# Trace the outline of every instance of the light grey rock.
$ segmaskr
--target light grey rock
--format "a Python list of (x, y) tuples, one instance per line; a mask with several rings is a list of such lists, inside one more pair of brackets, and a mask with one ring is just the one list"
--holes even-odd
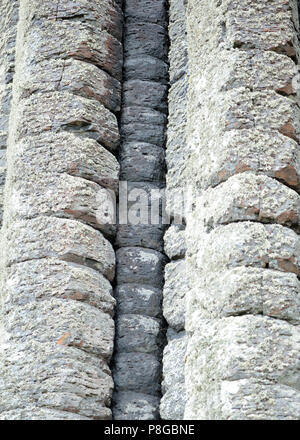
[[(20, 123), (16, 132), (16, 140), (21, 140), (30, 133), (31, 136), (36, 136), (46, 131), (50, 130), (54, 132), (60, 131), (72, 132), (83, 137), (87, 137), (95, 140), (109, 149), (114, 151), (118, 147), (119, 141), (119, 132), (115, 115), (99, 103), (99, 102), (77, 96), (72, 95), (66, 92), (56, 92), (52, 93), (45, 93), (35, 94), (23, 102), (18, 109), (18, 116)], [(22, 125), (21, 121), (25, 122)]]
[(163, 290), (163, 310), (164, 316), (170, 326), (177, 331), (184, 329), (185, 319), (185, 300), (189, 287), (188, 280), (186, 276), (186, 264), (185, 260), (179, 260), (179, 261), (168, 263), (165, 268), (165, 282)]
[[(202, 420), (285, 420), (299, 418), (299, 330), (297, 325), (299, 260), (298, 210), (299, 168), (299, 126), (296, 106), (299, 100), (296, 83), (296, 60), (300, 54), (297, 36), (299, 26), (295, 0), (284, 5), (276, 0), (271, 7), (269, 3), (231, 0), (220, 2), (189, 0), (186, 11), (189, 70), (189, 79), (186, 132), (188, 156), (180, 179), (190, 183), (201, 202), (193, 205), (186, 218), (187, 270), (190, 286), (186, 300), (186, 326), (188, 345), (185, 361), (185, 380), (187, 400), (184, 418)], [(277, 33), (272, 32), (280, 20), (281, 26)]]
[(184, 226), (172, 225), (168, 229), (164, 236), (164, 250), (167, 256), (171, 259), (176, 259), (185, 257), (186, 250), (185, 233)]
[(162, 419), (169, 420), (181, 420), (183, 419), (186, 400), (185, 388), (184, 367), (185, 355), (187, 343), (187, 338), (185, 332), (181, 332), (177, 334), (170, 329), (168, 332), (168, 343), (164, 350), (163, 378), (162, 387), (163, 395), (160, 406), (160, 414)]
[(185, 417), (195, 419), (246, 419), (250, 420), (267, 419), (299, 419), (299, 375), (298, 371), (299, 359), (299, 328), (283, 321), (266, 317), (250, 316), (233, 317), (210, 321), (202, 320), (198, 321), (197, 329), (189, 340), (186, 358), (186, 384), (188, 401), (186, 406)]
[(167, 390), (163, 395), (160, 402), (160, 415), (161, 419), (166, 420), (184, 420), (184, 410), (186, 402), (185, 386), (184, 381), (181, 383), (179, 383), (175, 386)]
[[(15, 164), (15, 168), (11, 171), (12, 179), (17, 180), (19, 175), (26, 176), (33, 176), (36, 172), (54, 175), (60, 173), (65, 173), (93, 181), (103, 186), (116, 190), (118, 185), (119, 165), (115, 157), (103, 147), (94, 140), (80, 137), (73, 133), (61, 132), (63, 133), (45, 133), (37, 138), (22, 139), (22, 141), (16, 144), (13, 153)], [(39, 154), (35, 154), (38, 150)]]
[(208, 318), (217, 318), (231, 316), (238, 316), (244, 314), (261, 314), (275, 318), (286, 320), (295, 324), (299, 324), (299, 316), (300, 304), (299, 300), (300, 284), (296, 274), (288, 272), (281, 272), (277, 270), (243, 267), (238, 267), (220, 272), (217, 277), (214, 272), (198, 278), (197, 285), (193, 286), (187, 298), (186, 307), (187, 315), (195, 317), (188, 322), (196, 322), (196, 315), (199, 319)]
[[(64, 2), (59, 5), (47, 0), (41, 3), (37, 0), (20, 2), (16, 45), (14, 39), (17, 2), (4, 0), (0, 7), (13, 7), (14, 20), (7, 9), (3, 16), (9, 29), (0, 43), (1, 56), (5, 61), (0, 70), (0, 91), (1, 111), (10, 109), (7, 95), (2, 103), (2, 80), (12, 88), (7, 156), (7, 174), (4, 205), (4, 217), (1, 241), (1, 305), (0, 348), (0, 420), (51, 420), (55, 419), (76, 420), (110, 420), (113, 383), (109, 366), (113, 350), (114, 333), (112, 288), (108, 280), (112, 281), (115, 270), (115, 255), (112, 246), (99, 231), (88, 225), (95, 214), (91, 194), (104, 186), (117, 191), (119, 166), (114, 156), (105, 149), (116, 150), (119, 144), (119, 134), (116, 116), (110, 111), (118, 109), (120, 101), (120, 83), (122, 68), (122, 40), (121, 12), (117, 4), (108, 0), (101, 2), (81, 0)], [(2, 43), (9, 46), (9, 68), (2, 50)], [(0, 125), (0, 138), (2, 143), (5, 126)], [(16, 48), (15, 73), (12, 62)]]
[(43, 258), (45, 259), (31, 260), (20, 263), (6, 269), (6, 278), (7, 276), (5, 301), (6, 307), (15, 305), (22, 306), (34, 302), (42, 301), (53, 298), (77, 300), (91, 305), (113, 316), (115, 301), (112, 295), (112, 287), (108, 280), (98, 272), (90, 268), (52, 258)]
[(175, 387), (179, 384), (184, 384), (184, 362), (187, 345), (187, 337), (185, 331), (176, 333), (172, 330), (168, 332), (168, 343), (164, 349), (164, 361), (162, 386), (164, 392), (170, 388)]
[(30, 65), (24, 73), (25, 77), (22, 87), (24, 97), (33, 93), (44, 92), (65, 91), (90, 99), (94, 99), (98, 101), (113, 112), (120, 111), (121, 99), (121, 83), (103, 70), (92, 64), (83, 62), (75, 59), (53, 59), (40, 62), (37, 66)]
[(185, 10), (186, 6), (186, 0), (171, 0), (169, 3), (169, 27), (170, 49), (169, 53), (170, 71), (170, 83), (172, 84), (176, 81), (183, 75), (186, 73), (188, 60), (187, 52), (186, 29), (186, 14)]
[[(111, 244), (103, 237), (101, 233), (88, 226), (73, 220), (68, 220), (49, 217), (39, 217), (35, 219), (16, 222), (6, 232), (5, 241), (8, 250), (4, 254), (5, 262), (8, 266), (29, 260), (34, 260), (49, 257), (57, 257), (62, 260), (84, 265), (90, 266), (98, 270), (110, 280), (112, 280), (114, 276), (115, 255)], [(18, 246), (22, 242), (22, 247)]]

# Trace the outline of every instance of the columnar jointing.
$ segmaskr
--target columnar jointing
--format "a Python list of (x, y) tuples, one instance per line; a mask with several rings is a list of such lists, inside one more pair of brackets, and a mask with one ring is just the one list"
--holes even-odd
[(0, 222), (2, 225), (3, 205), (3, 193), (5, 180), (6, 166), (6, 151), (8, 131), (8, 125), (12, 91), (12, 83), (14, 71), (15, 53), (15, 44), (19, 2), (18, 0), (2, 0), (0, 6), (0, 27), (1, 31), (0, 50), (0, 58), (1, 62), (0, 67)]
[[(163, 236), (164, 228), (162, 224), (131, 224), (129, 219), (118, 226), (116, 243), (117, 251), (117, 269), (115, 294), (117, 301), (116, 334), (114, 364), (114, 373), (115, 391), (113, 401), (113, 414), (115, 419), (140, 419), (153, 420), (159, 417), (162, 348), (164, 339), (161, 307), (164, 265), (167, 260), (163, 253)], [(137, 200), (141, 202), (145, 198), (133, 200), (138, 196), (130, 197), (131, 191), (143, 190), (149, 197), (151, 190), (164, 188), (164, 152), (166, 131), (168, 75), (167, 55), (168, 51), (167, 24), (167, 6), (165, 0), (125, 0), (124, 5), (124, 57), (123, 94), (121, 120), (121, 131), (122, 141), (120, 155), (121, 179), (128, 187), (128, 212)]]
[[(184, 0), (171, 0), (169, 11), (169, 30), (170, 46), (169, 57), (170, 67), (169, 116), (167, 138), (166, 160), (168, 169), (166, 187), (167, 210), (173, 222), (164, 236), (165, 251), (171, 262), (165, 267), (165, 282), (163, 294), (163, 313), (168, 325), (167, 337), (168, 343), (164, 351), (163, 362), (163, 378), (162, 387), (163, 397), (161, 401), (160, 411), (162, 419), (179, 420), (183, 418), (185, 403), (184, 368), (184, 358), (186, 349), (185, 318), (185, 298), (188, 287), (188, 278), (186, 274), (185, 252), (184, 207), (181, 202), (186, 191), (187, 182), (184, 174), (189, 155), (186, 145), (186, 113), (188, 77), (187, 72), (187, 53), (185, 4)], [(177, 216), (182, 218), (181, 224), (176, 220)]]
[(115, 259), (113, 247), (105, 237), (113, 234), (111, 228), (102, 227), (96, 220), (98, 194), (106, 187), (116, 191), (119, 166), (114, 154), (119, 144), (118, 124), (114, 113), (120, 110), (120, 83), (122, 75), (122, 12), (115, 2), (108, 0), (85, 0), (56, 2), (35, 0), (22, 0), (18, 27), (15, 72), (8, 144), (8, 170), (5, 194), (3, 236), (3, 262), (4, 282), (0, 334), (0, 419), (111, 419), (110, 402), (113, 384), (108, 364), (113, 350), (114, 333), (112, 288), (110, 282), (114, 279)]
[(296, 76), (299, 51), (297, 36), (299, 25), (296, 0), (283, 1), (247, 0), (189, 0), (187, 12), (190, 86), (189, 91), (187, 132), (189, 149), (192, 153), (187, 178), (193, 179), (194, 189), (199, 191), (194, 200), (194, 207), (187, 219), (187, 254), (191, 288), (187, 296), (186, 328), (188, 333), (188, 345), (185, 368), (187, 395), (185, 418), (202, 419), (298, 419), (300, 415), (299, 384), (299, 336), (300, 261), (299, 218), (300, 214), (299, 83)]

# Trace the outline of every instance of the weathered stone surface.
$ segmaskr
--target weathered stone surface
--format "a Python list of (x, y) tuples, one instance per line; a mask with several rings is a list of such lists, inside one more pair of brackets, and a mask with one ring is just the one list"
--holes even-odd
[[(116, 160), (104, 147), (114, 150), (118, 147), (119, 139), (117, 119), (111, 111), (118, 111), (120, 106), (120, 83), (122, 68), (122, 20), (120, 7), (109, 0), (102, 2), (78, 0), (57, 5), (49, 1), (42, 2), (25, 0), (20, 3), (20, 12), (16, 48), (16, 70), (13, 83), (8, 145), (8, 172), (5, 195), (5, 209), (2, 246), (2, 296), (0, 342), (0, 419), (111, 419), (110, 405), (113, 385), (108, 365), (112, 356), (114, 333), (112, 288), (109, 282), (114, 278), (115, 258), (112, 246), (99, 231), (87, 225), (95, 222), (97, 203), (92, 201), (103, 186), (116, 191), (119, 167)], [(13, 68), (9, 70), (0, 70), (0, 82), (3, 74), (8, 85), (12, 80)], [(11, 61), (15, 44), (10, 40), (12, 44), (10, 55)], [(57, 217), (77, 217), (76, 221)], [(15, 2), (10, 2), (17, 11)]]
[[(274, 1), (272, 5), (260, 1), (254, 4), (247, 0), (239, 2), (235, 0), (227, 0), (220, 6), (220, 12), (226, 15), (228, 22), (226, 31), (225, 44), (230, 47), (246, 48), (250, 46), (265, 50), (272, 50), (278, 53), (284, 54), (292, 57), (296, 54), (294, 46), (296, 35), (293, 25), (294, 25), (292, 4), (296, 2), (288, 2), (288, 4), (283, 4), (278, 0)], [(280, 33), (276, 33), (277, 29), (277, 20), (280, 19)], [(251, 16), (246, 10), (247, 7), (251, 7)], [(258, 32), (261, 28), (265, 28), (263, 33)], [(270, 25), (265, 29), (266, 23)]]
[(299, 418), (299, 376), (298, 372), (299, 356), (299, 328), (282, 321), (260, 316), (242, 316), (212, 321), (198, 321), (198, 329), (189, 341), (186, 358), (186, 381), (188, 401), (186, 408), (185, 417), (203, 419), (295, 419)]
[(45, 133), (40, 136), (23, 139), (19, 143), (15, 145), (14, 152), (10, 151), (9, 155), (13, 157), (15, 167), (10, 172), (11, 178), (17, 180), (20, 175), (24, 178), (25, 175), (29, 176), (33, 176), (37, 171), (41, 173), (50, 173), (54, 175), (58, 173), (66, 173), (93, 181), (105, 187), (116, 189), (119, 172), (119, 164), (115, 157), (103, 147), (94, 140), (80, 137), (72, 133)]
[[(70, 57), (80, 60), (92, 63), (111, 74), (116, 79), (121, 80), (122, 68), (122, 47), (120, 42), (106, 31), (99, 26), (98, 22), (85, 22), (70, 20), (54, 21), (48, 18), (35, 23), (28, 19), (28, 28), (25, 36), (27, 44), (33, 48), (27, 58), (27, 65), (33, 62), (38, 63), (53, 58), (60, 58), (64, 59)], [(27, 14), (31, 15), (32, 1), (26, 5), (29, 9)]]
[(184, 420), (184, 410), (186, 402), (186, 397), (184, 381), (175, 385), (177, 387), (173, 387), (167, 390), (163, 395), (160, 402), (160, 413), (161, 419), (166, 420)]
[(159, 398), (148, 394), (129, 392), (120, 392), (115, 394), (114, 399), (113, 415), (115, 420), (155, 420), (158, 418), (159, 414), (158, 408), (159, 404)]
[(162, 419), (173, 420), (181, 420), (183, 417), (186, 398), (185, 393), (184, 362), (187, 340), (185, 332), (175, 334), (171, 331), (168, 335), (168, 345), (165, 347), (164, 352), (163, 376), (162, 387), (163, 396), (161, 401), (160, 412)]
[(45, 92), (66, 91), (85, 98), (94, 99), (98, 101), (113, 112), (120, 111), (121, 91), (121, 83), (103, 70), (92, 64), (83, 62), (75, 59), (52, 59), (41, 62), (39, 64), (29, 66), (24, 73), (25, 77), (22, 86), (22, 93), (24, 97), (28, 96), (33, 93)]
[[(190, 155), (186, 143), (186, 116), (187, 94), (187, 76), (185, 75), (172, 85), (169, 91), (169, 113), (167, 137), (166, 161), (168, 170), (167, 177), (167, 189), (168, 193), (175, 193), (180, 190), (184, 190), (188, 182), (186, 181), (185, 174), (186, 165)], [(167, 197), (167, 210), (171, 212), (175, 205), (171, 202), (171, 197)]]
[[(165, 172), (164, 151), (166, 137), (168, 73), (167, 59), (168, 41), (166, 29), (167, 21), (166, 0), (129, 0), (124, 3), (124, 78), (122, 94), (122, 108), (120, 120), (121, 145), (119, 157), (121, 168), (120, 178), (123, 182), (120, 187), (119, 204), (121, 211), (116, 239), (117, 255), (117, 269), (115, 294), (117, 301), (117, 325), (115, 351), (116, 364), (114, 373), (116, 388), (113, 398), (113, 414), (115, 419), (133, 420), (138, 419), (153, 420), (159, 417), (159, 398), (161, 371), (161, 357), (163, 342), (161, 303), (162, 299), (163, 269), (167, 258), (162, 254), (164, 226), (162, 216), (164, 177)], [(122, 196), (125, 185), (128, 190), (126, 197)]]
[(180, 347), (181, 333), (177, 336), (177, 332), (184, 329), (185, 323), (185, 297), (189, 281), (184, 258), (186, 251), (184, 224), (182, 222), (185, 218), (184, 197), (187, 192), (187, 185), (191, 184), (191, 179), (186, 179), (185, 171), (190, 155), (186, 142), (187, 95), (188, 85), (188, 65), (186, 31), (186, 2), (182, 0), (170, 0), (169, 5), (169, 37), (170, 41), (169, 56), (169, 76), (170, 86), (168, 98), (169, 107), (166, 152), (167, 175), (166, 180), (166, 212), (174, 224), (168, 228), (164, 238), (164, 250), (168, 257), (175, 260), (181, 259), (181, 261), (172, 262), (166, 266), (165, 275), (165, 283), (163, 295), (163, 310), (164, 316), (169, 326), (167, 331), (168, 343), (165, 349), (163, 359), (163, 370), (162, 397), (160, 407), (161, 418), (168, 420), (183, 420), (185, 401), (185, 389), (183, 372), (184, 360), (184, 355)]
[(162, 294), (161, 289), (155, 288), (145, 285), (138, 284), (138, 285), (129, 284), (118, 285), (115, 291), (115, 297), (117, 301), (117, 309), (119, 315), (124, 314), (135, 314), (148, 316), (153, 317), (159, 317), (161, 314), (161, 308)]
[(85, 0), (65, 1), (61, 4), (56, 5), (50, 0), (45, 0), (42, 5), (34, 1), (31, 6), (32, 19), (33, 21), (38, 19), (45, 18), (57, 20), (67, 19), (72, 20), (77, 20), (85, 22), (95, 22), (101, 30), (106, 30), (120, 40), (122, 37), (122, 14), (120, 9), (116, 5), (117, 2), (112, 2), (109, 0), (102, 1), (100, 5), (99, 2)]
[(157, 251), (144, 248), (134, 247), (124, 247), (116, 251), (117, 261), (117, 271), (116, 280), (118, 284), (131, 283), (149, 285), (155, 287), (162, 287), (164, 265), (166, 261), (166, 257)]
[(119, 141), (119, 135), (116, 117), (108, 110), (98, 102), (72, 95), (69, 93), (56, 92), (51, 94), (46, 93), (36, 94), (24, 101), (18, 110), (18, 116), (19, 122), (16, 134), (16, 140), (20, 140), (29, 135), (34, 136), (49, 130), (56, 132), (61, 130), (73, 132), (81, 136), (94, 139), (109, 149), (114, 150), (118, 147)]
[[(111, 419), (111, 412), (108, 407), (113, 385), (107, 365), (100, 359), (76, 347), (59, 344), (55, 340), (51, 342), (39, 343), (28, 334), (24, 337), (19, 339), (12, 338), (6, 333), (1, 331), (2, 346), (0, 355), (1, 363), (1, 401), (0, 405), (1, 419), (21, 419), (29, 416), (28, 410), (31, 409), (32, 413), (30, 419), (41, 419), (45, 416), (55, 418), (69, 418), (64, 412), (68, 412), (73, 419), (85, 417), (92, 419)], [(49, 409), (48, 413), (44, 413), (45, 406)], [(38, 318), (35, 323), (38, 329), (39, 322)], [(20, 356), (20, 354), (26, 353), (26, 356)], [(62, 411), (61, 417), (57, 411)]]
[(114, 359), (114, 370), (113, 368), (115, 386), (117, 391), (131, 391), (154, 395), (158, 394), (160, 387), (160, 380), (161, 372), (160, 363), (156, 356), (152, 354), (142, 353), (118, 353)]
[(186, 19), (185, 15), (186, 1), (184, 0), (171, 0), (169, 3), (169, 27), (170, 49), (169, 53), (170, 73), (170, 83), (172, 84), (176, 81), (182, 76), (186, 74), (188, 60), (187, 53), (186, 30)]
[(48, 300), (27, 303), (17, 307), (12, 307), (8, 302), (3, 311), (7, 316), (5, 320), (6, 326), (6, 330), (12, 339), (21, 340), (27, 337), (39, 344), (44, 344), (49, 343), (79, 348), (84, 351), (108, 361), (109, 361), (112, 354), (114, 331), (114, 324), (112, 319), (108, 314), (88, 305), (78, 301), (66, 301), (56, 298), (52, 298)]
[(263, 268), (267, 267), (284, 272), (290, 272), (299, 275), (300, 255), (300, 240), (298, 235), (290, 229), (279, 225), (264, 225), (259, 223), (245, 222), (241, 222), (218, 227), (209, 234), (202, 236), (202, 242), (197, 245), (200, 247), (197, 257), (197, 263), (202, 272), (213, 273), (219, 272), (225, 269), (242, 266)]
[(6, 249), (4, 255), (5, 261), (8, 266), (28, 260), (33, 260), (48, 257), (54, 257), (75, 263), (90, 265), (101, 272), (111, 281), (114, 276), (114, 266), (115, 258), (113, 249), (110, 243), (103, 237), (101, 233), (90, 227), (73, 220), (69, 220), (47, 217), (39, 217), (35, 219), (16, 222), (7, 230), (5, 238)]
[(11, 104), (12, 92), (12, 83), (14, 71), (15, 53), (16, 28), (18, 17), (18, 1), (14, 0), (5, 0), (1, 2), (0, 9), (0, 26), (1, 30), (0, 53), (1, 60), (0, 73), (0, 152), (1, 156), (0, 175), (0, 224), (2, 224), (3, 202), (3, 189), (5, 182), (6, 168), (5, 151), (7, 146), (8, 128), (9, 116)]
[(97, 215), (101, 208), (98, 198), (100, 188), (96, 183), (88, 181), (84, 179), (63, 174), (56, 176), (52, 174), (44, 174), (37, 173), (32, 177), (25, 176), (23, 183), (18, 180), (15, 184), (10, 186), (11, 193), (10, 196), (15, 201), (14, 205), (8, 208), (12, 220), (20, 218), (32, 218), (39, 215), (52, 216), (63, 218), (78, 219), (82, 222), (101, 230), (106, 234), (113, 235), (116, 225), (108, 225), (100, 224), (97, 219)]
[(123, 143), (120, 149), (121, 172), (120, 177), (121, 180), (131, 180), (144, 182), (145, 181), (163, 181), (165, 176), (165, 154), (164, 149), (155, 146), (151, 144), (140, 142), (131, 142), (127, 143)]
[(273, 270), (256, 268), (242, 267), (238, 267), (223, 272), (219, 272), (217, 277), (214, 273), (197, 278), (197, 284), (191, 289), (187, 298), (186, 310), (189, 317), (187, 324), (188, 329), (192, 330), (192, 323), (196, 323), (198, 319), (209, 318), (217, 318), (231, 316), (238, 316), (244, 314), (261, 314), (275, 318), (286, 320), (295, 324), (299, 324), (300, 299), (299, 301), (300, 283), (295, 273), (285, 273)]
[(45, 258), (43, 259), (27, 261), (13, 265), (12, 267), (7, 268), (6, 279), (5, 303), (13, 305), (23, 306), (29, 303), (48, 300), (54, 297), (60, 299), (81, 301), (95, 307), (112, 316), (114, 309), (115, 301), (112, 295), (112, 287), (105, 277), (98, 272), (90, 268), (62, 261), (52, 258)]
[(220, 224), (226, 224), (234, 222), (247, 220), (258, 221), (265, 223), (278, 223), (283, 225), (297, 227), (300, 217), (300, 197), (298, 193), (275, 180), (265, 176), (257, 176), (251, 173), (244, 173), (229, 178), (226, 182), (221, 184), (217, 187), (206, 191), (197, 199), (193, 202), (197, 205), (197, 212), (195, 216), (195, 222), (201, 222), (208, 232)]
[(299, 228), (298, 200), (299, 178), (298, 91), (296, 66), (299, 50), (297, 39), (296, 2), (292, 0), (285, 3), (276, 0), (272, 3), (229, 0), (218, 2), (189, 0), (187, 7), (187, 21), (189, 72), (189, 83), (187, 113), (187, 143), (189, 152), (181, 180), (189, 182), (198, 198), (188, 213), (186, 233), (187, 243), (186, 263), (190, 286), (186, 300), (186, 327), (188, 338), (188, 347), (185, 363), (187, 401), (184, 417), (188, 419), (221, 420), (288, 419), (299, 418), (299, 358), (298, 351), (299, 279)]
[(118, 316), (116, 323), (116, 349), (119, 353), (123, 352), (128, 353), (132, 352), (147, 353), (157, 353), (159, 352), (163, 342), (163, 336), (161, 330), (161, 325), (160, 320), (148, 316), (129, 314), (131, 315), (124, 315), (126, 314)]
[(170, 326), (178, 331), (184, 329), (185, 319), (185, 297), (189, 288), (188, 281), (186, 277), (186, 265), (184, 260), (179, 260), (181, 261), (172, 262), (166, 265), (165, 270), (165, 283), (163, 291), (163, 310), (164, 316)]
[(205, 164), (204, 157), (200, 153), (198, 163), (197, 180), (204, 189), (210, 185), (214, 186), (230, 177), (231, 175), (249, 171), (270, 176), (282, 181), (287, 185), (299, 189), (299, 171), (300, 157), (298, 144), (292, 139), (277, 132), (272, 132), (267, 129), (263, 132), (258, 129), (253, 128), (251, 129), (232, 130), (224, 134), (222, 139), (222, 143), (218, 143), (215, 150), (213, 145), (214, 141), (213, 139), (208, 140), (208, 150), (211, 151), (211, 155), (207, 155)]
[(164, 239), (164, 250), (167, 256), (171, 259), (176, 259), (181, 258), (185, 256), (186, 248), (185, 233), (184, 226), (175, 225), (171, 225), (165, 234)]

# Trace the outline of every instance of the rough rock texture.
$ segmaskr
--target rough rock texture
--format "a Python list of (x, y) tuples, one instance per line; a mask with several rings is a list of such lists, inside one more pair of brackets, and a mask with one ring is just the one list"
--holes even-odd
[[(16, 69), (14, 77), (8, 143), (8, 168), (5, 193), (2, 251), (2, 289), (0, 343), (0, 419), (111, 419), (110, 405), (113, 385), (109, 364), (113, 350), (114, 336), (113, 310), (115, 302), (110, 284), (115, 274), (115, 256), (113, 248), (106, 236), (114, 233), (97, 223), (97, 195), (104, 187), (116, 192), (119, 169), (118, 162), (111, 152), (118, 148), (119, 136), (116, 113), (120, 108), (120, 83), (122, 67), (122, 11), (116, 3), (106, 0), (101, 2), (81, 0), (56, 3), (51, 1), (23, 0), (20, 5), (16, 50)], [(8, 54), (12, 63), (13, 51)]]
[[(113, 374), (115, 385), (115, 392), (113, 398), (113, 414), (115, 419), (140, 419), (151, 420), (159, 418), (159, 406), (161, 390), (161, 362), (164, 339), (162, 315), (161, 309), (164, 268), (167, 259), (163, 253), (163, 236), (165, 228), (159, 216), (160, 224), (145, 224), (142, 216), (135, 225), (128, 216), (128, 223), (118, 225), (116, 241), (117, 253), (117, 266), (115, 295), (117, 302), (115, 353), (113, 364)], [(121, 120), (120, 179), (128, 182), (128, 192), (129, 207), (133, 206), (131, 195), (136, 189), (143, 190), (148, 194), (154, 189), (159, 189), (164, 186), (165, 172), (165, 145), (166, 131), (168, 79), (167, 54), (168, 49), (166, 0), (125, 0), (124, 5), (124, 66)]]
[(6, 165), (6, 152), (8, 132), (8, 126), (11, 102), (12, 94), (12, 83), (14, 72), (15, 54), (16, 31), (18, 16), (19, 0), (3, 0), (0, 5), (0, 26), (1, 30), (0, 51), (1, 64), (0, 65), (0, 222), (2, 225), (3, 205), (3, 194), (5, 181)]
[[(185, 419), (220, 420), (300, 419), (299, 325), (300, 289), (300, 161), (299, 0), (1, 0), (0, 7), (0, 224), (4, 210), (0, 242), (0, 420), (34, 420)], [(121, 209), (126, 198), (127, 208), (110, 219), (110, 203), (117, 200)], [(148, 203), (145, 210), (137, 211), (142, 203)]]
[(187, 128), (187, 143), (190, 154), (183, 176), (193, 185), (193, 204), (187, 214), (186, 242), (187, 246), (186, 270), (189, 276), (189, 288), (186, 300), (187, 348), (185, 366), (185, 381), (188, 399), (185, 410), (185, 419), (283, 419), (298, 419), (300, 415), (299, 384), (299, 267), (300, 251), (299, 228), (299, 91), (296, 80), (299, 51), (297, 36), (299, 25), (296, 0), (274, 1), (226, 0), (222, 2), (189, 0), (187, 10), (188, 47), (190, 84), (188, 95)]
[[(176, 196), (183, 194), (185, 182), (183, 178), (188, 156), (186, 141), (186, 114), (188, 79), (187, 58), (185, 0), (171, 0), (169, 12), (169, 26), (170, 48), (169, 52), (170, 72), (169, 109), (166, 161), (168, 170), (167, 174), (166, 203), (167, 209), (174, 224), (170, 226), (164, 237), (165, 251), (167, 255), (172, 261), (166, 265), (165, 276), (165, 282), (163, 294), (163, 313), (169, 327), (167, 334), (168, 343), (164, 351), (163, 362), (163, 381), (162, 386), (163, 396), (160, 407), (162, 419), (177, 420), (183, 419), (185, 403), (184, 359), (186, 344), (185, 329), (185, 298), (188, 288), (188, 279), (186, 275), (185, 254), (186, 249), (185, 242), (185, 229), (183, 224), (176, 224), (176, 215), (185, 214), (181, 211), (182, 207), (180, 200), (176, 203)], [(179, 370), (176, 375), (174, 369)]]

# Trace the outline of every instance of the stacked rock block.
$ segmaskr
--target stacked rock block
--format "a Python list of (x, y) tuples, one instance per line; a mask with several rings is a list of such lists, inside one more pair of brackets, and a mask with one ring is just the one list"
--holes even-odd
[[(169, 111), (166, 158), (168, 171), (167, 176), (167, 209), (173, 223), (169, 228), (164, 237), (165, 247), (165, 252), (171, 261), (166, 265), (165, 274), (165, 282), (163, 294), (163, 313), (168, 325), (167, 337), (168, 343), (164, 351), (163, 366), (162, 398), (160, 407), (160, 411), (162, 419), (178, 420), (182, 419), (184, 414), (185, 400), (184, 371), (184, 357), (186, 348), (185, 321), (185, 297), (187, 289), (186, 265), (185, 260), (185, 215), (181, 201), (188, 183), (185, 179), (184, 174), (185, 167), (188, 162), (189, 153), (186, 146), (186, 114), (188, 77), (187, 72), (187, 52), (185, 4), (184, 0), (171, 0), (169, 11), (169, 29), (170, 47), (169, 54), (170, 70)], [(176, 224), (176, 218), (182, 214), (183, 224)]]
[(194, 207), (187, 219), (187, 260), (191, 288), (187, 296), (186, 328), (188, 333), (188, 345), (185, 368), (186, 387), (188, 398), (185, 413), (187, 419), (296, 419), (300, 417), (299, 372), (300, 241), (299, 235), (300, 198), (299, 193), (300, 154), (299, 143), (300, 136), (299, 85), (296, 75), (299, 56), (298, 38), (299, 24), (296, 1), (206, 0), (189, 0), (187, 12), (190, 87), (189, 91), (187, 133), (191, 158), (188, 172), (195, 189)]
[(19, 0), (3, 0), (0, 5), (0, 27), (1, 31), (0, 50), (0, 57), (1, 61), (0, 68), (0, 223), (2, 223), (3, 207), (3, 196), (6, 168), (6, 150), (8, 130), (8, 125), (10, 109), (12, 85), (13, 74), (14, 72), (15, 51), (16, 29), (18, 14)]
[[(163, 274), (166, 258), (163, 252), (163, 239), (164, 227), (161, 217), (158, 224), (151, 224), (150, 209), (148, 215), (149, 224), (135, 224), (124, 222), (119, 223), (116, 242), (117, 252), (117, 270), (115, 296), (117, 301), (116, 334), (114, 362), (114, 373), (115, 391), (113, 401), (113, 414), (115, 419), (138, 419), (153, 420), (159, 417), (162, 348), (164, 340), (161, 304), (162, 298)], [(122, 110), (120, 127), (122, 140), (120, 153), (121, 179), (128, 186), (128, 200), (132, 191), (144, 190), (150, 199), (151, 190), (164, 189), (165, 169), (164, 165), (167, 109), (168, 72), (167, 57), (168, 49), (167, 26), (167, 9), (165, 0), (125, 0), (124, 5), (124, 64)], [(128, 204), (129, 211), (133, 205)]]
[(120, 82), (122, 74), (122, 12), (117, 3), (110, 0), (81, 0), (60, 2), (33, 0), (22, 0), (20, 5), (16, 52), (16, 69), (14, 79), (8, 143), (8, 168), (5, 194), (3, 236), (2, 244), (4, 281), (0, 333), (0, 419), (111, 419), (110, 404), (113, 386), (109, 364), (113, 349), (114, 335), (112, 282), (115, 270), (115, 254), (110, 241), (113, 231), (97, 222), (97, 194), (107, 188), (115, 191), (119, 172), (118, 162), (114, 155), (119, 145), (118, 123), (115, 115), (120, 109)]

